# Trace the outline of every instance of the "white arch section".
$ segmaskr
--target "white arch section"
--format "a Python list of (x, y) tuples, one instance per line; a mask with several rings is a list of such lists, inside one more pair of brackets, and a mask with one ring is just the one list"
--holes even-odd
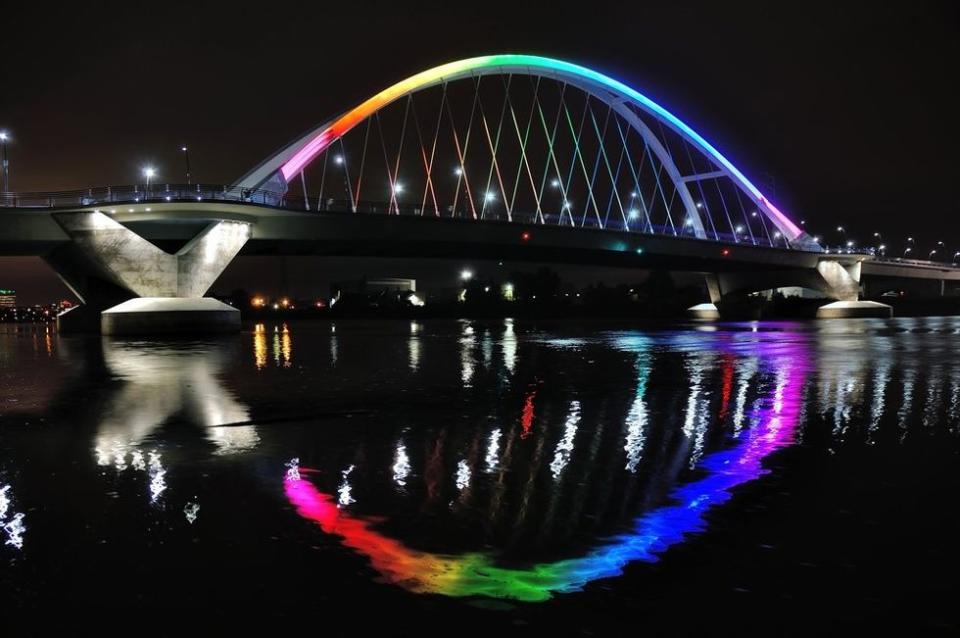
[(285, 191), (287, 183), (334, 142), (377, 111), (402, 97), (443, 83), (485, 75), (519, 74), (545, 77), (568, 83), (606, 102), (634, 128), (662, 164), (679, 194), (697, 237), (707, 238), (703, 223), (685, 179), (672, 160), (668, 151), (630, 106), (636, 106), (665, 124), (702, 153), (717, 167), (718, 173), (731, 179), (784, 236), (792, 247), (818, 251), (822, 250), (806, 233), (776, 207), (726, 158), (694, 130), (661, 106), (625, 84), (588, 68), (552, 58), (515, 54), (503, 54), (471, 58), (449, 63), (421, 72), (391, 86), (344, 113), (312, 129), (257, 166), (234, 184), (239, 188), (265, 188), (271, 190)]

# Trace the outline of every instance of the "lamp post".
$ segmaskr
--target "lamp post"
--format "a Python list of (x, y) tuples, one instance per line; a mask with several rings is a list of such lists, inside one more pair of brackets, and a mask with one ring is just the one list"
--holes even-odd
[(145, 178), (146, 182), (146, 190), (149, 191), (151, 179), (156, 175), (156, 170), (152, 167), (145, 167), (143, 170), (143, 174)]
[(934, 249), (930, 251), (928, 255), (928, 260), (932, 260), (933, 256), (938, 252), (936, 251), (938, 250)]
[(181, 148), (182, 153), (183, 151), (184, 156), (186, 176), (186, 181), (188, 185), (192, 183), (191, 180), (191, 173), (189, 156), (188, 147), (184, 145)]
[(3, 175), (2, 192), (9, 192), (9, 164), (7, 148), (7, 142), (9, 138), (9, 134), (5, 131), (0, 131), (0, 147), (2, 147), (2, 169)]

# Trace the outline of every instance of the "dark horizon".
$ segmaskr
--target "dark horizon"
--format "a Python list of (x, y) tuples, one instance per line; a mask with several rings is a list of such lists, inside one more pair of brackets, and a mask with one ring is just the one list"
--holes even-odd
[[(228, 184), (299, 133), (400, 79), (443, 62), (488, 53), (522, 52), (566, 59), (599, 70), (629, 84), (668, 108), (713, 143), (796, 221), (805, 220), (812, 234), (827, 235), (842, 222), (863, 245), (879, 230), (892, 245), (913, 234), (923, 246), (944, 240), (951, 253), (960, 247), (951, 182), (959, 166), (953, 150), (960, 140), (955, 117), (956, 83), (948, 80), (958, 59), (957, 9), (945, 3), (906, 3), (800, 9), (759, 4), (737, 9), (716, 5), (636, 8), (625, 3), (585, 10), (514, 2), (508, 8), (434, 5), (406, 12), (376, 1), (351, 9), (298, 8), (268, 19), (250, 8), (180, 5), (148, 10), (104, 3), (63, 9), (54, 20), (30, 5), (3, 11), (6, 49), (18, 53), (5, 67), (7, 90), (0, 98), (0, 128), (9, 130), (12, 191), (56, 190), (136, 182), (142, 165), (158, 167), (157, 181), (183, 181), (182, 145), (189, 146), (194, 180)], [(0, 286), (21, 289), (26, 298), (45, 300), (62, 293), (52, 272), (35, 259), (0, 258)], [(227, 275), (247, 276), (242, 259)]]

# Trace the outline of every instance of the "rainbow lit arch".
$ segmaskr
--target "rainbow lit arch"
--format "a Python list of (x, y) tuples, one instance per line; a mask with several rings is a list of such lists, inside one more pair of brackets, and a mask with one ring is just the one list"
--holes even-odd
[(480, 76), (514, 74), (544, 77), (567, 83), (607, 103), (638, 132), (656, 155), (675, 186), (697, 237), (707, 238), (702, 218), (687, 183), (697, 176), (682, 175), (672, 160), (667, 149), (630, 106), (635, 106), (659, 120), (699, 151), (716, 167), (716, 174), (728, 177), (774, 225), (793, 247), (816, 250), (820, 249), (807, 234), (776, 207), (725, 157), (697, 132), (657, 103), (623, 83), (591, 69), (561, 60), (529, 55), (504, 54), (470, 58), (441, 65), (414, 75), (385, 89), (357, 106), (311, 130), (256, 167), (234, 185), (241, 188), (259, 188), (285, 192), (287, 184), (334, 142), (376, 112), (395, 101), (408, 95), (443, 83)]

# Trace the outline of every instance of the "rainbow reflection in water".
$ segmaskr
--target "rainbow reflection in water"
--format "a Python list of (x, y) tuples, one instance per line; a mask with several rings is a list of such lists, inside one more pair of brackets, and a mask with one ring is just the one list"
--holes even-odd
[(734, 487), (756, 479), (766, 473), (761, 461), (776, 450), (792, 444), (800, 413), (801, 391), (806, 369), (804, 353), (790, 347), (787, 352), (781, 350), (773, 368), (776, 380), (772, 395), (765, 397), (757, 414), (756, 425), (736, 436), (733, 448), (706, 455), (696, 467), (706, 473), (704, 478), (679, 486), (669, 494), (670, 504), (650, 511), (635, 520), (633, 531), (615, 536), (581, 557), (531, 565), (526, 568), (498, 567), (493, 552), (477, 552), (456, 556), (417, 551), (372, 529), (375, 523), (351, 515), (338, 507), (336, 498), (320, 491), (306, 479), (288, 476), (285, 482), (285, 494), (301, 516), (317, 522), (325, 533), (342, 536), (344, 545), (368, 557), (373, 568), (388, 582), (418, 593), (432, 593), (450, 596), (484, 596), (532, 602), (548, 600), (554, 592), (571, 592), (579, 590), (592, 581), (621, 575), (625, 566), (634, 561), (653, 562), (671, 546), (684, 540), (685, 535), (705, 530), (705, 511), (727, 501)]

